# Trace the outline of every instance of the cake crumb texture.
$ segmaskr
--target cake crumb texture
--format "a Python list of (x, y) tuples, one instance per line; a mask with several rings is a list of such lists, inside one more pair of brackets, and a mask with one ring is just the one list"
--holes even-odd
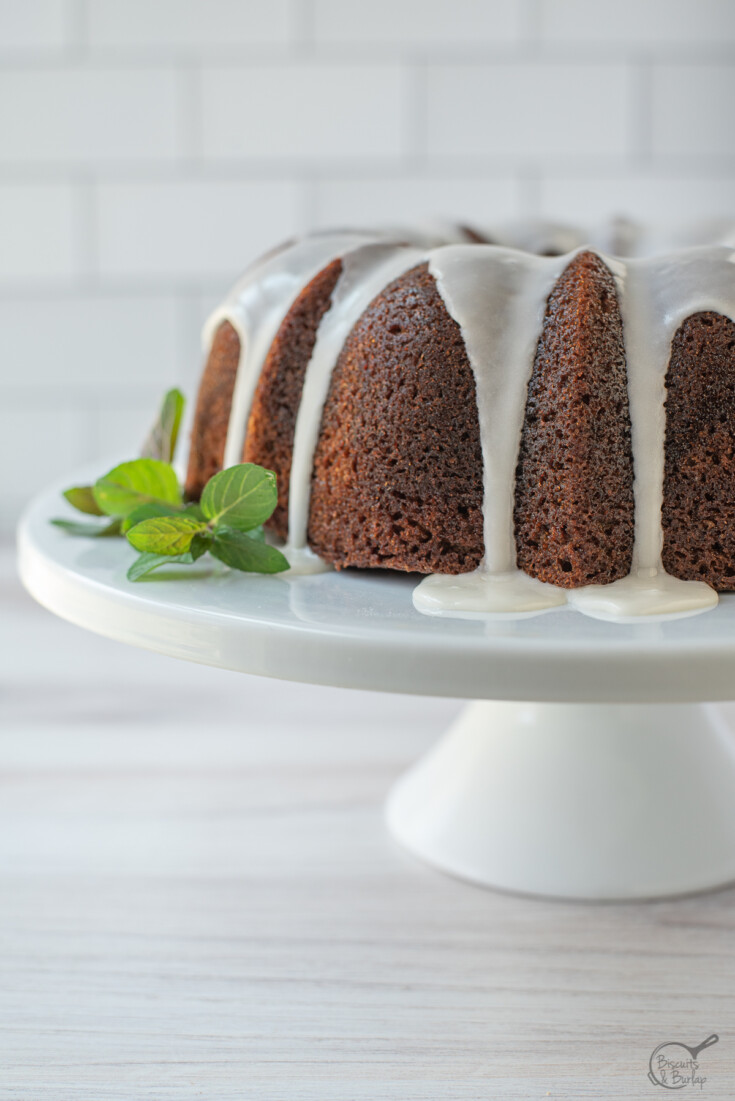
[(208, 480), (222, 469), (227, 432), (238, 365), (240, 357), (240, 342), (237, 332), (227, 320), (216, 329), (198, 393), (191, 438), (191, 444), (185, 490), (187, 498), (197, 500)]
[(308, 538), (311, 548), (336, 567), (380, 567), (425, 573), (463, 573), (478, 567), (483, 553), (482, 512), (482, 463), (474, 377), (458, 324), (451, 318), (425, 263), (399, 277), (374, 299), (350, 333), (336, 364), (324, 412), (314, 464)]
[(720, 591), (735, 591), (735, 323), (720, 314), (708, 311), (695, 314), (685, 320), (674, 336), (667, 377), (665, 469), (662, 518), (664, 534), (663, 564), (668, 573), (682, 579), (704, 581)]
[(276, 509), (266, 526), (282, 539), (287, 538), (289, 489), (295, 427), (307, 367), (313, 351), (320, 322), (331, 304), (331, 297), (342, 270), (342, 262), (338, 259), (327, 266), (304, 288), (289, 310), (268, 352), (254, 397), (244, 446), (243, 461), (253, 462), (274, 471), (277, 475), (278, 503)]
[(567, 588), (591, 584), (607, 584), (630, 573), (634, 533), (633, 473), (623, 329), (614, 278), (602, 260), (590, 251), (578, 254), (561, 275), (549, 297), (530, 382), (517, 468), (514, 513), (518, 567), (533, 577)]

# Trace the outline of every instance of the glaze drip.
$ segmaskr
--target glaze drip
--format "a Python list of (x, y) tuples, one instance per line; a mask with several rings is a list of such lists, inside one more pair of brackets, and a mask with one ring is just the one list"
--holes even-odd
[(342, 271), (333, 295), (331, 307), (323, 317), (310, 361), (307, 367), (300, 406), (296, 422), (289, 494), (289, 537), (285, 552), (291, 562), (291, 552), (299, 552), (306, 546), (313, 460), (318, 438), (322, 415), (334, 367), (348, 335), (370, 303), (390, 282), (424, 259), (424, 254), (414, 248), (382, 244), (369, 244), (356, 249), (344, 258)]
[[(459, 324), (475, 379), (483, 463), (483, 525), (485, 552), (483, 562), (470, 581), (455, 578), (448, 600), (455, 611), (468, 601), (482, 600), (486, 611), (505, 612), (543, 610), (564, 602), (553, 586), (544, 585), (517, 570), (513, 518), (515, 475), (529, 379), (548, 296), (570, 256), (544, 261), (527, 253), (489, 246), (458, 246), (436, 250), (431, 256), (430, 271), (451, 316)], [(441, 607), (441, 590), (449, 589), (448, 578), (436, 576), (421, 582), (414, 601), (422, 611)]]
[(233, 288), (223, 305), (210, 316), (205, 325), (203, 335), (204, 350), (209, 351), (214, 333), (221, 322), (229, 321), (237, 333), (240, 341), (240, 353), (224, 455), (224, 467), (241, 462), (249, 413), (258, 379), (269, 348), (293, 302), (306, 284), (331, 261), (374, 239), (370, 234), (346, 233), (306, 238), (269, 254), (251, 267)]
[(735, 254), (728, 248), (694, 249), (659, 258), (623, 261), (602, 257), (617, 277), (625, 338), (634, 472), (635, 532), (631, 575), (607, 586), (590, 586), (573, 592), (568, 599), (579, 610), (605, 618), (663, 614), (688, 614), (717, 604), (717, 594), (703, 582), (683, 581), (666, 573), (662, 564), (663, 531), (662, 518), (666, 420), (666, 375), (674, 333), (689, 315), (708, 308), (731, 318), (735, 310)]
[[(434, 232), (396, 233), (392, 239), (434, 245), (427, 250), (387, 242), (384, 235), (353, 233), (325, 234), (307, 238), (272, 254), (249, 271), (205, 327), (205, 344), (223, 319), (230, 321), (240, 335), (241, 351), (225, 452), (225, 466), (241, 461), (248, 415), (258, 377), (272, 340), (298, 294), (323, 267), (339, 257), (344, 265), (330, 307), (322, 320), (306, 375), (296, 423), (289, 500), (289, 541), (286, 549), (295, 572), (313, 572), (324, 565), (306, 546), (313, 458), (332, 372), (348, 334), (373, 299), (393, 280), (413, 266), (426, 261), (449, 312), (460, 328), (475, 378), (483, 464), (483, 524), (485, 555), (479, 570), (458, 576), (432, 575), (424, 579), (413, 594), (416, 607), (432, 615), (534, 614), (568, 602), (584, 614), (611, 619), (690, 614), (717, 603), (717, 593), (704, 583), (677, 580), (664, 571), (661, 560), (663, 536), (661, 516), (664, 465), (666, 377), (672, 337), (681, 323), (696, 311), (713, 310), (735, 321), (735, 250), (724, 245), (690, 249), (651, 259), (623, 259), (594, 250), (615, 277), (624, 325), (634, 478), (635, 528), (631, 575), (611, 584), (564, 590), (531, 578), (516, 568), (513, 508), (516, 469), (528, 387), (547, 302), (554, 284), (585, 242), (571, 231), (536, 228), (536, 237), (566, 245), (564, 255), (540, 256), (505, 247), (444, 243), (466, 240), (469, 232), (457, 227)], [(633, 232), (626, 226), (626, 240), (633, 242)]]

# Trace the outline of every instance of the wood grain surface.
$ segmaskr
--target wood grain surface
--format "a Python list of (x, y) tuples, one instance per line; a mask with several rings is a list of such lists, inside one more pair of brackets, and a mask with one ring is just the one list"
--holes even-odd
[(9, 549), (0, 559), (0, 1098), (15, 1101), (306, 1101), (461, 1101), (606, 1098), (653, 1099), (672, 1096), (647, 1080), (648, 1056), (664, 1040), (696, 1045), (714, 1031), (721, 1040), (701, 1055), (702, 1088), (684, 1087), (678, 1097), (735, 1098), (735, 889), (680, 901), (630, 905), (583, 905), (541, 901), (482, 891), (425, 868), (395, 846), (384, 830), (381, 803), (392, 779), (438, 736), (458, 709), (455, 703), (292, 686), (180, 663), (94, 637), (52, 618), (19, 591)]

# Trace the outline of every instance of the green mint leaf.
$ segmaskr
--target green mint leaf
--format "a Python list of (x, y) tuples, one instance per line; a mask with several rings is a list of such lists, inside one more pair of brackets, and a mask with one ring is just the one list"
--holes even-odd
[(206, 530), (206, 523), (184, 515), (172, 517), (159, 517), (146, 520), (138, 524), (127, 532), (128, 541), (138, 550), (163, 555), (178, 555), (189, 551), (194, 537)]
[(265, 532), (263, 527), (259, 525), (259, 527), (249, 530), (247, 534), (248, 534), (249, 538), (255, 540), (259, 542), (265, 542)]
[(289, 568), (289, 563), (282, 553), (276, 548), (254, 539), (239, 530), (221, 527), (215, 530), (210, 548), (210, 553), (232, 568), (248, 572), (271, 573), (281, 572)]
[(190, 546), (189, 551), (195, 561), (210, 549), (212, 537), (208, 532), (203, 532), (195, 535)]
[(204, 515), (212, 525), (225, 525), (243, 532), (259, 526), (270, 517), (276, 506), (277, 501), (276, 474), (252, 463), (244, 463), (229, 468), (213, 476), (206, 485), (201, 496), (200, 506)]
[(71, 521), (63, 519), (52, 519), (51, 523), (71, 535), (92, 537), (119, 536), (121, 532), (119, 520), (114, 520), (110, 523), (102, 525), (90, 522)]
[(136, 508), (125, 517), (122, 522), (122, 531), (124, 535), (134, 526), (145, 520), (163, 516), (172, 516), (181, 515), (186, 511), (182, 507), (161, 502), (149, 502)]
[(163, 555), (147, 552), (143, 552), (127, 570), (127, 580), (135, 581), (161, 566), (176, 565), (180, 564), (189, 565), (193, 564), (195, 560), (189, 552), (177, 556)]
[(181, 422), (186, 400), (180, 390), (173, 388), (165, 394), (157, 419), (145, 441), (141, 453), (142, 457), (160, 460), (169, 463), (173, 461)]
[(63, 495), (72, 506), (79, 511), (87, 514), (100, 516), (104, 514), (95, 501), (93, 493), (93, 487), (89, 486), (80, 486), (70, 488), (63, 492)]
[(175, 564), (191, 565), (203, 555), (208, 548), (209, 540), (197, 534), (193, 540), (189, 551), (177, 556), (159, 554), (148, 552), (141, 553), (126, 573), (128, 580), (135, 581), (162, 566)]
[(169, 464), (155, 459), (138, 459), (118, 465), (96, 482), (93, 490), (95, 502), (103, 512), (109, 515), (124, 517), (140, 506), (147, 503), (167, 503), (177, 505), (181, 504), (182, 496), (175, 472)]

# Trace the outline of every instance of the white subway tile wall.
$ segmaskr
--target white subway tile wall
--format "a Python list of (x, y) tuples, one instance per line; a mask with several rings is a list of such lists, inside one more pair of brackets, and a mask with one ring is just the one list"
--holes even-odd
[(521, 41), (524, 33), (524, 4), (513, 0), (453, 0), (449, 3), (438, 3), (431, 0), (373, 0), (363, 3), (340, 0), (314, 0), (314, 25), (316, 41), (324, 44), (351, 45), (365, 44), (414, 49), (430, 46), (442, 49), (453, 44), (464, 47), (471, 43), (481, 43), (488, 46)]
[(618, 0), (602, 9), (602, 4), (583, 0), (541, 0), (541, 21), (540, 36), (544, 41), (562, 44), (609, 44), (626, 49), (644, 46), (657, 49), (675, 44), (688, 47), (695, 45), (735, 44), (735, 6), (728, 0)]
[(444, 159), (460, 157), (470, 165), (487, 163), (490, 159), (532, 158), (537, 167), (582, 154), (586, 157), (623, 158), (629, 153), (632, 74), (622, 62), (594, 64), (514, 61), (510, 63), (428, 65), (426, 80), (427, 156)]
[(68, 6), (65, 0), (0, 0), (0, 56), (21, 56), (25, 53), (41, 55), (64, 50), (70, 43)]
[(176, 381), (193, 397), (200, 364), (199, 332), (203, 318), (245, 264), (279, 239), (314, 226), (445, 218), (492, 223), (529, 215), (596, 221), (618, 212), (657, 222), (728, 216), (735, 206), (735, 5), (732, 0), (618, 0), (611, 6), (584, 0), (97, 0), (0, 0), (0, 464), (0, 526), (9, 530), (26, 496), (81, 461), (133, 453), (163, 389)]
[(403, 65), (342, 64), (324, 60), (320, 62), (205, 66), (201, 75), (201, 107), (202, 157), (208, 161), (276, 163), (317, 167), (324, 162), (401, 164), (408, 130), (409, 75)]
[[(0, 289), (10, 292), (30, 285), (46, 283), (62, 286), (71, 283), (77, 274), (75, 203), (75, 189), (69, 182), (47, 183), (29, 182), (21, 184), (4, 182), (0, 171)], [(1, 377), (5, 381), (6, 374), (3, 368)]]
[(735, 68), (730, 64), (655, 64), (652, 68), (652, 116), (651, 121), (652, 147), (651, 151), (654, 156), (725, 158), (732, 155), (735, 144)]
[(238, 276), (244, 262), (301, 228), (299, 182), (280, 179), (267, 180), (182, 178), (164, 181), (113, 183), (100, 182), (96, 190), (97, 214), (98, 275), (102, 280), (124, 279), (135, 284), (145, 282), (194, 283), (209, 279), (225, 284)]
[(518, 214), (518, 182), (512, 171), (501, 172), (497, 175), (469, 173), (461, 177), (445, 174), (408, 174), (354, 178), (325, 178), (315, 182), (315, 205), (312, 213), (313, 221), (320, 227), (357, 225), (362, 223), (368, 211), (371, 220), (386, 226), (409, 224), (418, 216), (440, 216), (448, 210), (457, 218), (481, 224), (488, 221), (487, 211), (491, 210), (493, 219), (510, 220)]
[(137, 161), (168, 162), (176, 155), (176, 75), (173, 66), (98, 67), (84, 64), (73, 68), (58, 66), (8, 69), (0, 75), (0, 162), (4, 165), (75, 165), (97, 167), (110, 163)]
[(198, 57), (203, 49), (251, 49), (266, 45), (280, 45), (287, 49), (292, 40), (291, 5), (287, 0), (169, 0), (94, 0), (88, 5), (87, 40), (91, 47), (148, 49), (174, 54), (184, 48)]

